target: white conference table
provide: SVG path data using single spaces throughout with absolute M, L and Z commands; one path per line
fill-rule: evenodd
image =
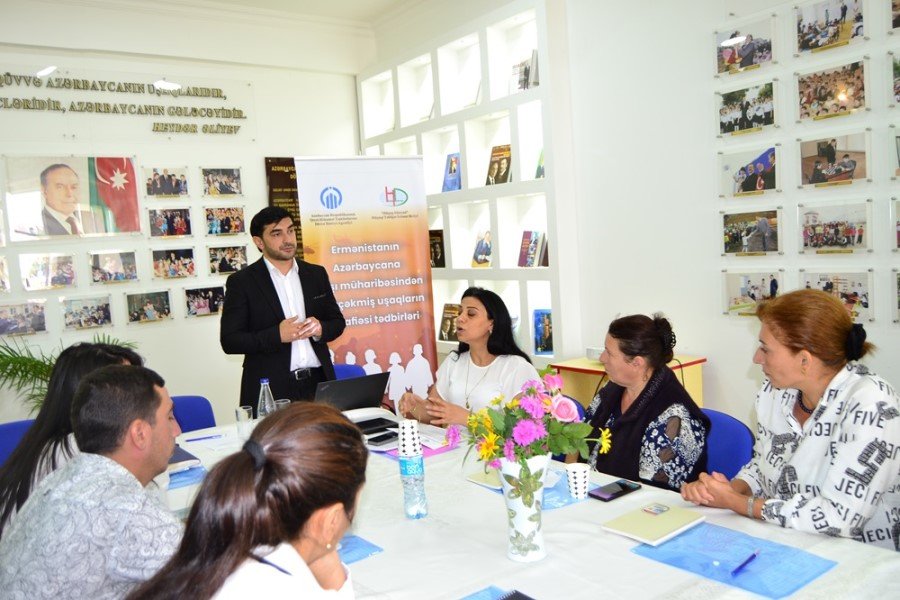
M 458 599 L 492 585 L 504 589 L 517 589 L 537 599 L 658 598 L 676 599 L 747 598 L 755 595 L 631 553 L 637 542 L 602 530 L 600 524 L 650 502 L 683 503 L 678 494 L 648 487 L 608 503 L 590 499 L 542 513 L 547 557 L 541 561 L 524 565 L 506 558 L 506 514 L 502 495 L 467 481 L 466 476 L 482 467 L 472 456 L 464 465 L 465 445 L 455 450 L 427 458 L 425 469 L 429 515 L 421 521 L 404 518 L 398 462 L 374 453 L 369 458 L 366 482 L 351 532 L 382 548 L 383 552 L 350 565 L 357 597 L 376 599 Z M 798 598 L 900 598 L 900 554 L 846 539 L 804 533 L 746 519 L 728 511 L 700 508 L 709 522 L 805 550 L 837 562 L 836 566 L 792 596 Z M 209 466 L 241 447 L 234 424 L 181 435 L 178 442 Z M 168 501 L 172 511 L 188 507 L 197 489 L 197 485 L 168 491 Z M 593 472 L 592 479 L 602 484 L 614 478 Z M 196 442 L 184 441 L 209 435 L 224 435 L 220 438 Z

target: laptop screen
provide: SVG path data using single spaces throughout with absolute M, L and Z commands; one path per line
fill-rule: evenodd
M 318 383 L 315 397 L 315 401 L 329 404 L 343 411 L 361 408 L 377 407 L 381 406 L 390 373 L 385 372 L 366 376 L 322 382 Z

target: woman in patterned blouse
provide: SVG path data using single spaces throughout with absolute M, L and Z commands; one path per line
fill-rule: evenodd
M 644 315 L 625 316 L 610 323 L 601 358 L 610 381 L 595 397 L 587 412 L 594 431 L 590 437 L 597 438 L 598 428 L 609 428 L 612 436 L 611 452 L 598 455 L 596 444 L 590 447 L 589 464 L 598 471 L 666 489 L 679 490 L 684 482 L 696 480 L 700 472 L 705 471 L 707 451 L 706 438 L 710 428 L 709 420 L 698 407 L 667 365 L 672 359 L 676 339 L 668 320 L 658 314 L 651 318 Z

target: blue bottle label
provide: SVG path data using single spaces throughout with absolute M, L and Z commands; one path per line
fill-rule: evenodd
M 416 456 L 408 457 L 400 457 L 399 463 L 400 465 L 400 472 L 401 476 L 417 476 L 424 475 L 424 463 L 423 458 L 420 454 Z

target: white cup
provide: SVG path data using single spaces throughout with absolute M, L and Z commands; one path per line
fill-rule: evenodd
M 288 407 L 291 403 L 291 399 L 279 399 L 275 401 L 276 411 L 282 410 Z
M 245 441 L 249 438 L 253 428 L 253 410 L 252 406 L 241 406 L 235 410 L 237 430 L 239 438 Z
M 583 499 L 587 497 L 589 484 L 589 476 L 590 466 L 585 463 L 570 463 L 566 465 L 567 481 L 570 495 L 576 499 Z

